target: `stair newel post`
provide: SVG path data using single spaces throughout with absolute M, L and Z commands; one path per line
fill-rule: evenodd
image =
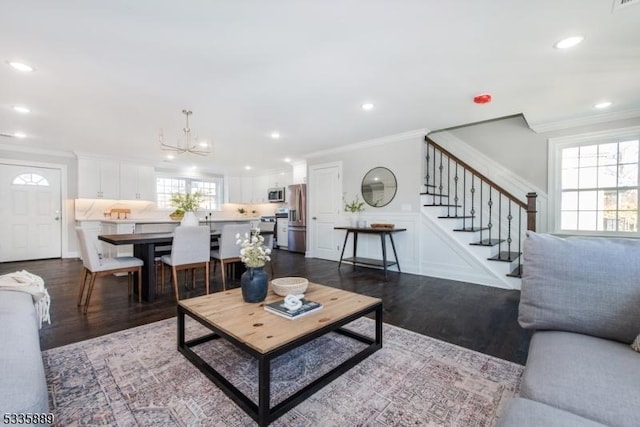
M 471 229 L 474 230 L 475 224 L 475 176 L 473 173 L 471 176 L 471 186 L 470 190 L 471 196 L 471 207 L 470 211 L 471 221 Z
M 526 198 L 527 196 L 527 230 L 536 231 L 536 212 L 537 214 L 536 205 L 537 193 L 533 192 L 528 192 Z

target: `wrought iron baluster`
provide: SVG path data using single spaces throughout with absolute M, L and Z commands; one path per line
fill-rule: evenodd
M 489 210 L 488 214 L 489 218 L 488 223 L 488 235 L 489 245 L 491 241 L 491 236 L 493 224 L 492 221 L 493 220 L 492 215 L 492 208 L 493 204 L 492 197 L 492 189 L 493 188 L 489 187 L 489 199 L 488 204 Z
M 467 168 L 463 169 L 463 203 L 462 207 L 463 223 L 463 229 L 466 229 L 466 211 L 467 213 L 466 206 L 466 177 L 467 173 L 466 169 Z
M 499 199 L 498 214 L 498 238 L 499 242 L 498 247 L 498 251 L 500 254 L 502 247 L 502 242 L 501 235 L 502 229 L 501 231 L 502 213 L 502 207 L 501 209 L 502 201 L 502 194 L 500 191 L 498 194 Z
M 450 186 L 451 188 L 450 173 L 450 163 L 451 159 L 448 155 L 447 158 L 447 208 L 447 217 L 451 216 L 450 212 L 451 204 L 451 191 Z
M 443 184 L 442 186 L 443 180 L 443 166 L 442 159 L 443 155 L 442 151 L 440 151 L 440 155 L 439 174 L 439 183 L 438 187 L 439 191 L 439 195 L 440 205 L 442 205 L 442 198 L 443 192 L 442 194 Z
M 521 206 L 519 209 L 518 230 L 519 228 L 518 239 L 518 260 L 517 275 L 521 276 L 522 272 L 522 250 L 521 248 L 523 231 L 522 222 L 522 213 L 523 209 Z
M 458 214 L 458 199 L 459 201 L 458 192 L 458 185 L 459 181 L 458 170 L 458 162 L 456 161 L 455 175 L 454 179 L 455 183 L 455 194 L 454 203 L 455 215 L 457 218 Z
M 480 242 L 482 245 L 483 235 L 483 181 L 484 180 L 480 179 L 480 191 L 479 212 L 479 218 L 480 238 Z
M 470 211 L 471 219 L 471 229 L 474 230 L 475 222 L 475 176 L 473 173 L 471 176 L 471 186 L 470 190 L 471 194 L 471 207 Z
M 512 202 L 509 198 L 508 211 L 508 217 L 507 215 L 508 223 L 508 232 L 507 243 L 508 249 L 507 247 L 508 260 L 511 261 L 512 237 L 511 229 L 512 225 L 512 219 L 513 219 L 511 207 L 512 206 Z

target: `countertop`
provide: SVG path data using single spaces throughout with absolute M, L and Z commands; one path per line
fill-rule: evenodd
M 165 219 L 161 219 L 139 218 L 141 219 L 131 218 L 124 219 L 106 218 L 101 219 L 94 218 L 90 219 L 77 219 L 77 221 L 97 221 L 106 223 L 123 224 L 131 223 L 132 224 L 155 224 L 176 223 L 180 223 L 180 220 L 173 220 L 169 218 Z M 210 222 L 216 223 L 217 222 L 239 222 L 260 221 L 260 217 L 247 217 L 245 218 L 212 218 L 208 220 Z M 200 218 L 200 223 L 208 223 L 205 219 Z

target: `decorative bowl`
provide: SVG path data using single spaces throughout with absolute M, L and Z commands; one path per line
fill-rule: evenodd
M 272 291 L 276 294 L 280 296 L 285 296 L 290 294 L 295 295 L 304 293 L 306 291 L 308 284 L 308 280 L 304 278 L 300 277 L 285 277 L 274 279 L 270 282 Z

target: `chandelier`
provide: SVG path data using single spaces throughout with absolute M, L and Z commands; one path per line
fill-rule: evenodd
M 190 153 L 202 156 L 206 156 L 210 154 L 211 151 L 209 143 L 203 141 L 199 142 L 197 140 L 197 136 L 193 138 L 189 124 L 189 117 L 193 112 L 183 108 L 182 112 L 185 116 L 186 124 L 183 130 L 183 135 L 182 140 L 177 141 L 176 145 L 167 144 L 164 140 L 163 130 L 160 128 L 159 136 L 159 140 L 162 150 L 167 151 L 174 152 L 178 154 L 186 153 Z

